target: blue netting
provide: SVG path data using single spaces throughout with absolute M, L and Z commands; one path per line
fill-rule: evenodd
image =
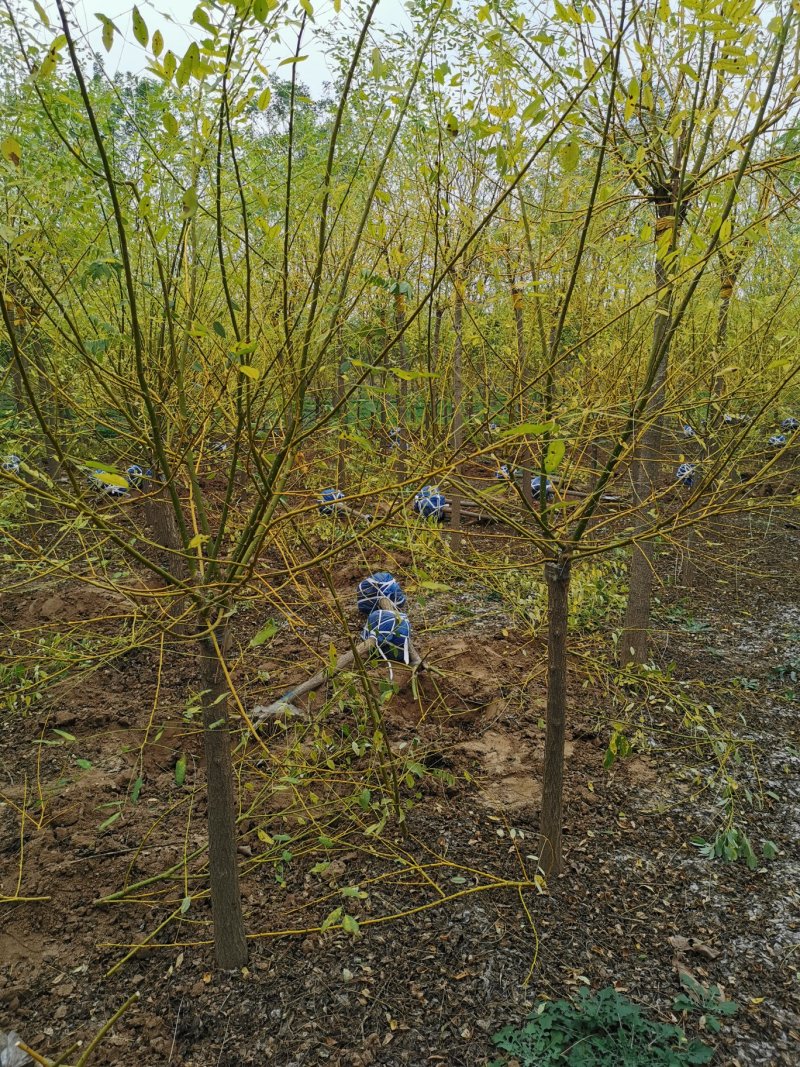
M 421 517 L 441 520 L 444 516 L 447 505 L 447 500 L 436 485 L 426 485 L 414 496 L 413 508 Z
M 321 492 L 319 510 L 322 515 L 333 515 L 337 508 L 336 502 L 344 499 L 344 493 L 338 489 L 332 488 L 327 488 Z
M 388 598 L 397 608 L 402 608 L 406 601 L 406 597 L 399 583 L 390 572 L 377 572 L 359 582 L 357 593 L 357 608 L 363 614 L 368 615 L 378 609 L 378 603 L 381 597 Z
M 496 471 L 495 478 L 499 480 L 511 480 L 512 476 L 508 466 L 504 464 Z
M 795 417 L 788 417 L 782 421 L 781 426 L 784 431 L 789 432 L 796 432 L 800 426 L 800 421 Z
M 16 454 L 9 454 L 3 459 L 2 466 L 3 470 L 16 475 L 20 473 L 21 467 L 21 457 Z
M 542 480 L 540 476 L 536 476 L 531 481 L 531 489 L 535 499 L 540 496 Z M 546 499 L 551 499 L 554 494 L 554 488 L 551 482 L 547 479 L 545 489 Z
M 695 436 L 695 431 L 690 425 L 686 424 L 682 427 L 684 437 L 691 438 Z
M 135 488 L 139 489 L 145 481 L 153 479 L 153 471 L 149 468 L 144 468 L 137 464 L 131 464 L 126 471 L 126 476 L 130 484 Z
M 220 454 L 226 452 L 228 448 L 228 443 L 224 441 L 217 441 L 212 444 L 210 448 L 211 452 Z
M 781 447 L 785 445 L 787 441 L 786 435 L 782 434 L 777 434 L 769 437 L 768 444 L 772 447 Z
M 694 483 L 695 477 L 697 473 L 695 466 L 688 463 L 683 463 L 678 468 L 675 475 L 676 481 L 686 488 L 692 488 Z
M 370 637 L 375 637 L 379 653 L 385 658 L 391 660 L 401 660 L 407 664 L 409 660 L 409 651 L 408 647 L 411 631 L 408 617 L 404 614 L 397 614 L 381 609 L 370 612 L 361 635 L 362 641 Z

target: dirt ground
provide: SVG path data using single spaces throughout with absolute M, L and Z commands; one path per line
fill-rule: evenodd
M 775 511 L 705 531 L 695 546 L 699 576 L 691 593 L 673 583 L 674 559 L 665 549 L 654 649 L 661 675 L 627 688 L 609 685 L 594 664 L 612 658 L 609 636 L 576 634 L 570 666 L 570 725 L 566 764 L 565 873 L 545 888 L 534 883 L 544 728 L 544 644 L 526 635 L 497 599 L 427 592 L 411 612 L 421 650 L 434 671 L 415 680 L 396 668 L 400 691 L 384 705 L 385 726 L 409 806 L 403 834 L 391 817 L 380 827 L 382 780 L 366 741 L 376 741 L 367 710 L 357 725 L 347 690 L 317 724 L 275 726 L 263 750 L 250 738 L 237 749 L 241 812 L 242 890 L 252 958 L 242 973 L 214 972 L 203 864 L 202 738 L 190 709 L 197 682 L 191 646 L 169 652 L 160 669 L 157 649 L 134 640 L 98 667 L 87 635 L 115 635 L 127 608 L 108 594 L 62 582 L 4 598 L 0 621 L 30 642 L 60 634 L 65 610 L 75 620 L 76 663 L 42 701 L 2 717 L 0 798 L 0 894 L 18 899 L 2 905 L 0 929 L 0 1030 L 14 1029 L 35 1049 L 53 1058 L 76 1040 L 86 1041 L 134 991 L 140 996 L 105 1039 L 91 1063 L 188 1067 L 274 1063 L 280 1065 L 482 1065 L 496 1056 L 490 1037 L 506 1024 L 521 1022 L 540 1000 L 613 985 L 662 1020 L 673 1019 L 681 967 L 739 1005 L 718 1036 L 698 1030 L 698 1016 L 678 1021 L 719 1048 L 714 1063 L 746 1067 L 800 1063 L 800 736 L 800 541 L 792 516 Z M 298 664 L 336 635 L 323 626 L 281 635 L 238 665 L 236 679 L 248 710 L 303 673 Z M 753 843 L 758 865 L 705 858 L 691 838 L 712 838 L 723 814 L 719 798 L 721 764 L 736 782 L 729 810 Z M 634 751 L 604 768 L 611 720 L 620 721 Z M 338 906 L 358 921 L 356 933 L 318 930 Z M 686 730 L 687 708 L 705 708 L 708 744 Z M 364 570 L 356 561 L 336 574 L 343 596 Z M 244 648 L 259 624 L 253 612 L 236 621 Z M 176 763 L 186 763 L 185 782 L 176 783 Z M 171 869 L 171 877 L 134 887 Z M 127 886 L 124 899 L 102 901 Z M 370 795 L 356 791 L 365 774 Z

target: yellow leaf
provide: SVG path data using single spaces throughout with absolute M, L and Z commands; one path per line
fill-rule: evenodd
M 256 368 L 250 365 L 239 364 L 238 368 L 241 373 L 253 380 L 257 380 L 260 376 L 260 371 Z
M 189 542 L 187 548 L 192 549 L 197 548 L 210 539 L 208 535 L 196 534 Z
M 153 35 L 151 44 L 154 55 L 159 56 L 163 48 L 164 43 L 163 36 L 159 30 L 156 30 Z
M 11 163 L 15 166 L 19 166 L 21 161 L 21 147 L 18 141 L 12 136 L 7 136 L 0 144 L 0 152 L 5 160 Z
M 132 15 L 134 36 L 138 43 L 146 48 L 149 38 L 149 32 L 145 22 L 137 6 L 134 5 Z

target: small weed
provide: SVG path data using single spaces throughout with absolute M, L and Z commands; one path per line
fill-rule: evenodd
M 681 984 L 687 992 L 679 995 L 673 1002 L 673 1009 L 684 1013 L 699 1011 L 701 1015 L 701 1025 L 714 1034 L 719 1033 L 721 1026 L 720 1017 L 730 1017 L 737 1013 L 738 1006 L 735 1002 L 724 998 L 719 988 L 715 984 L 707 988 L 687 973 L 682 973 L 680 977 Z
M 594 994 L 584 988 L 580 990 L 578 1004 L 564 1001 L 542 1003 L 522 1028 L 506 1027 L 491 1039 L 500 1049 L 513 1055 L 522 1067 L 643 1067 L 684 1067 L 709 1063 L 714 1055 L 714 1049 L 697 1040 L 689 1041 L 680 1027 L 649 1020 L 639 1007 L 610 987 Z M 492 1061 L 491 1067 L 506 1067 L 509 1061 L 505 1058 Z

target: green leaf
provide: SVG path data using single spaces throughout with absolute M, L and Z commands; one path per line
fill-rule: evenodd
M 76 760 L 76 765 L 80 768 L 84 770 L 91 770 L 93 765 L 89 760 L 81 758 Z
M 312 5 L 309 0 L 299 0 L 300 6 L 305 13 L 313 20 L 313 9 Z
M 337 906 L 323 921 L 320 928 L 322 933 L 341 920 L 342 913 L 342 908 Z
M 133 785 L 131 793 L 131 801 L 134 805 L 138 803 L 139 798 L 143 785 L 143 778 L 138 776 Z
M 545 433 L 551 432 L 556 429 L 556 424 L 550 420 L 550 422 L 538 424 L 523 424 L 504 430 L 498 436 L 502 439 L 523 436 L 539 436 Z
M 163 36 L 160 30 L 156 30 L 153 35 L 151 44 L 153 53 L 157 57 L 159 56 L 163 48 L 164 43 Z
M 262 111 L 268 107 L 271 100 L 271 89 L 267 86 L 259 95 L 257 99 L 257 108 Z
M 278 65 L 280 67 L 287 65 L 296 64 L 304 61 L 309 57 L 306 55 L 302 55 L 300 56 L 295 56 L 286 58 L 281 61 Z
M 551 474 L 557 469 L 564 457 L 566 449 L 566 443 L 562 440 L 552 440 L 549 444 L 548 448 L 544 461 L 544 467 L 547 474 Z
M 199 48 L 196 42 L 192 42 L 188 48 L 177 69 L 175 77 L 179 87 L 185 87 L 193 73 L 200 59 Z M 165 58 L 165 67 L 166 65 L 166 56 Z
M 103 832 L 119 819 L 122 812 L 118 811 L 113 814 L 107 819 L 103 822 L 102 822 L 98 828 L 98 832 Z
M 175 767 L 175 782 L 177 786 L 182 786 L 185 782 L 187 767 L 187 762 L 185 754 L 182 754 L 177 761 Z
M 269 621 L 251 639 L 248 647 L 253 648 L 259 647 L 273 638 L 280 628 L 277 623 L 273 621 Z
M 342 919 L 342 928 L 345 932 L 355 936 L 359 935 L 360 929 L 358 922 L 354 917 L 348 914 L 345 914 Z
M 105 50 L 109 53 L 113 45 L 114 36 L 116 29 L 115 25 L 112 20 L 102 13 L 96 13 L 95 17 L 102 23 L 102 40 Z
M 134 37 L 142 47 L 146 47 L 149 40 L 149 32 L 146 24 L 137 6 L 134 5 L 132 15 Z
M 33 5 L 41 21 L 46 28 L 50 29 L 50 23 L 48 15 L 38 0 L 33 0 Z
M 70 741 L 76 741 L 76 737 L 70 733 L 62 729 L 58 728 L 53 728 L 52 732 L 59 736 L 65 740 Z
M 763 856 L 768 860 L 772 860 L 776 858 L 778 853 L 778 847 L 774 842 L 766 838 L 762 843 L 761 848 Z
M 180 907 L 180 914 L 185 915 L 188 911 L 191 905 L 192 900 L 192 896 L 185 896 L 182 900 Z
M 162 123 L 167 133 L 171 136 L 177 136 L 179 129 L 179 125 L 177 120 L 173 114 L 167 111 L 162 117 Z
M 423 379 L 430 379 L 437 378 L 438 374 L 419 370 L 411 371 L 400 368 L 387 368 L 393 375 L 401 380 L 408 382 Z
M 560 147 L 562 166 L 565 172 L 571 172 L 575 170 L 579 161 L 580 155 L 580 146 L 577 138 L 573 136 L 560 143 Z
M 238 371 L 253 380 L 258 380 L 261 373 L 259 369 L 250 365 L 240 364 L 238 367 Z
M 177 67 L 177 58 L 171 50 L 168 50 L 164 57 L 163 65 L 164 71 L 167 81 L 170 81 L 175 74 Z
M 197 210 L 198 206 L 198 201 L 196 189 L 193 186 L 186 190 L 181 199 L 183 217 L 188 220 L 193 217 Z

